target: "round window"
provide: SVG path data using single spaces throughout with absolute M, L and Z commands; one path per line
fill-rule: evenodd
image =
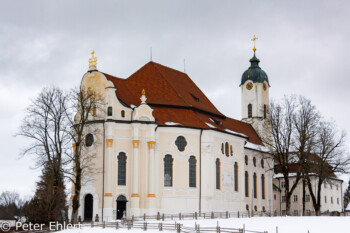
M 92 145 L 94 141 L 94 138 L 92 134 L 90 133 L 86 136 L 85 141 L 85 143 L 87 147 L 93 146 Z

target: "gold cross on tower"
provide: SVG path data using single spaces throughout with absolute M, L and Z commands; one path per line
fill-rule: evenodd
M 94 56 L 95 52 L 94 49 L 91 53 L 92 57 L 90 58 L 89 59 L 89 70 L 93 70 L 96 69 L 97 61 L 97 57 Z
M 256 50 L 255 43 L 255 42 L 258 38 L 254 35 L 253 39 L 250 40 L 254 42 L 254 49 L 253 47 L 254 54 Z

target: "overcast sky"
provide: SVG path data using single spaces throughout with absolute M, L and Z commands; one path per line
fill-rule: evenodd
M 0 170 L 0 192 L 7 190 L 15 190 L 24 195 L 32 194 L 40 171 L 30 169 L 33 165 L 31 158 L 19 158 L 20 151 L 27 142 L 24 138 L 12 137 L 17 131 L 24 114 L 24 109 L 43 87 L 53 85 L 69 88 L 79 85 L 82 76 L 87 70 L 91 50 L 96 50 L 99 70 L 125 79 L 150 60 L 150 47 L 153 46 L 153 61 L 183 71 L 183 60 L 186 59 L 186 72 L 223 114 L 241 120 L 241 102 L 239 85 L 242 73 L 249 67 L 249 59 L 253 56 L 251 39 L 254 34 L 258 37 L 256 55 L 261 60 L 260 66 L 268 74 L 271 87 L 269 97 L 277 99 L 289 94 L 301 94 L 312 100 L 322 114 L 328 119 L 333 119 L 337 124 L 339 129 L 343 129 L 350 133 L 349 115 L 350 81 L 349 50 L 350 28 L 350 1 L 232 1 L 179 0 L 139 1 L 53 1 L 49 0 L 37 1 L 1 1 L 0 12 Z

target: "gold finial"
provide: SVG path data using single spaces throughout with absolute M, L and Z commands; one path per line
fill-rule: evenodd
M 142 89 L 142 95 L 145 95 L 146 94 L 145 89 Z
M 254 49 L 253 47 L 254 54 L 256 50 L 255 43 L 255 42 L 258 38 L 254 35 L 253 39 L 250 40 L 254 42 Z
M 89 70 L 94 70 L 96 69 L 97 61 L 97 57 L 94 56 L 95 52 L 94 49 L 91 53 L 92 57 L 90 58 L 89 59 Z

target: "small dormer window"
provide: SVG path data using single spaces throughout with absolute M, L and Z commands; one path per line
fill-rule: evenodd
M 107 111 L 107 115 L 110 116 L 112 116 L 112 107 L 108 107 Z
M 200 101 L 198 97 L 197 97 L 191 93 L 191 95 L 195 101 L 199 102 Z
M 125 111 L 123 109 L 121 112 L 121 117 L 124 118 L 125 118 Z

